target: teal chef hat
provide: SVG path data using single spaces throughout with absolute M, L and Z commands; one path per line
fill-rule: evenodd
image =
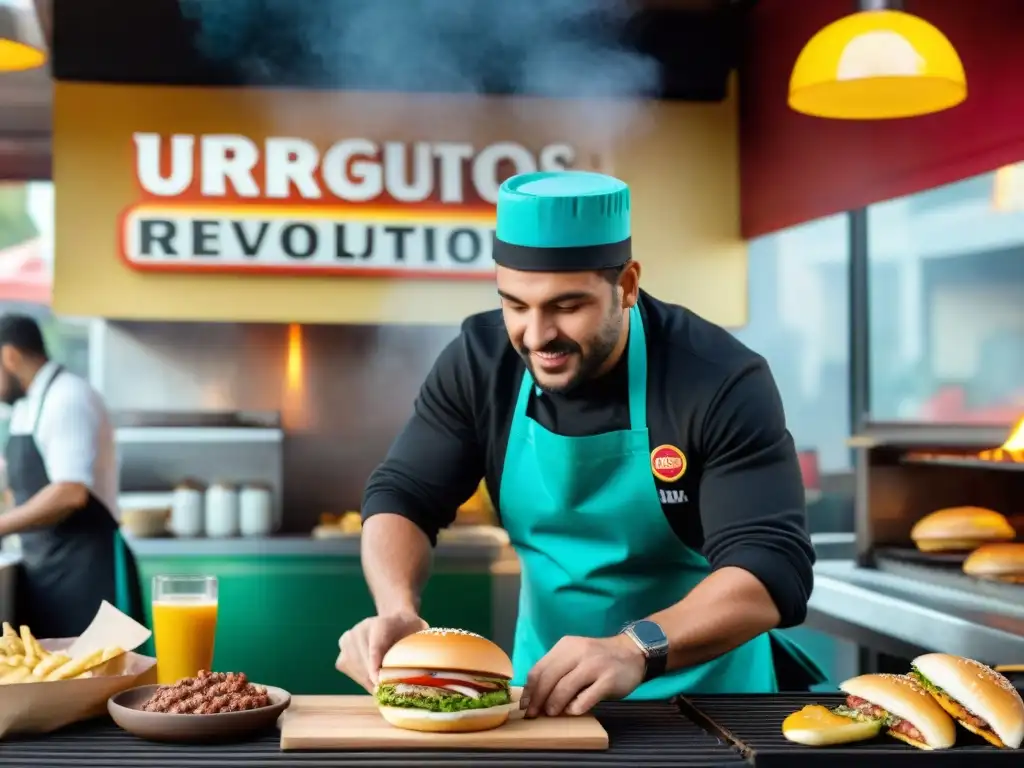
M 493 256 L 497 264 L 521 271 L 578 271 L 619 267 L 631 259 L 630 191 L 628 185 L 619 179 L 604 174 L 582 171 L 544 171 L 513 176 L 500 186 L 497 202 L 497 218 Z

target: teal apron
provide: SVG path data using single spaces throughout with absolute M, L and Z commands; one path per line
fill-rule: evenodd
M 521 562 L 521 590 L 513 656 L 515 684 L 522 685 L 529 671 L 563 636 L 606 637 L 616 635 L 627 622 L 641 619 L 677 603 L 712 572 L 705 557 L 683 545 L 663 512 L 651 468 L 647 413 L 647 353 L 642 317 L 636 305 L 631 309 L 628 355 L 630 430 L 573 438 L 552 434 L 526 415 L 534 381 L 527 370 L 524 375 L 513 417 L 500 490 L 500 515 Z M 641 684 L 629 698 L 636 700 L 665 699 L 681 693 L 761 693 L 777 691 L 770 635 L 763 634 L 713 661 L 673 672 Z

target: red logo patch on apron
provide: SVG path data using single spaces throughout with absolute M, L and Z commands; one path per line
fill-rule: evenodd
M 677 447 L 670 445 L 660 445 L 651 452 L 651 466 L 653 474 L 659 479 L 666 482 L 675 482 L 684 475 L 687 467 L 687 461 L 685 456 Z

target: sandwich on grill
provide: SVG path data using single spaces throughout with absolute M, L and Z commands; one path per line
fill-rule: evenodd
M 948 748 L 954 746 L 956 733 L 955 724 L 948 714 L 919 683 L 907 676 L 887 674 L 865 674 L 846 681 L 839 688 L 848 695 L 845 704 L 836 708 L 834 712 L 854 719 L 881 721 L 889 735 L 919 749 L 932 750 Z
M 1004 515 L 993 510 L 981 507 L 966 506 L 941 509 L 923 517 L 912 528 L 910 537 L 921 552 L 967 552 L 989 543 L 1014 540 L 1016 532 Z
M 410 730 L 434 732 L 464 732 L 488 730 L 503 725 L 509 717 L 511 660 L 499 646 L 477 634 L 455 629 L 427 629 L 409 636 L 395 644 L 384 657 L 375 694 L 381 715 L 394 726 Z
M 968 556 L 962 567 L 964 573 L 978 578 L 1020 584 L 1024 584 L 1024 543 L 1010 543 L 985 544 L 977 549 Z
M 1019 693 L 1005 677 L 987 666 L 971 659 L 939 653 L 930 653 L 914 659 L 912 674 L 949 714 L 966 729 L 982 737 L 996 747 L 1018 749 L 1024 740 L 1024 703 Z

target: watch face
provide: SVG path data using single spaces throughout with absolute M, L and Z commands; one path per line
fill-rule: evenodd
M 640 621 L 632 625 L 632 629 L 637 638 L 645 645 L 650 647 L 654 647 L 662 645 L 666 643 L 667 637 L 661 628 L 655 623 L 651 621 Z

